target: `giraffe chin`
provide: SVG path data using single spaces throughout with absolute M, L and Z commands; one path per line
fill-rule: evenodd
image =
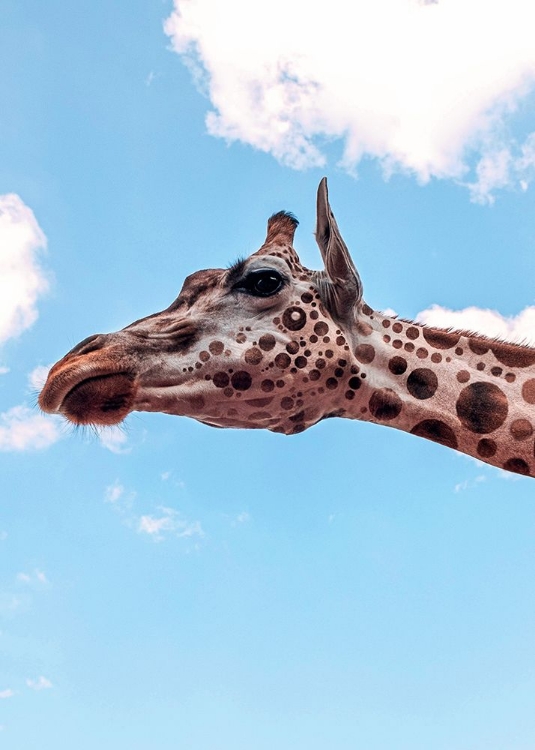
M 134 376 L 128 373 L 114 373 L 87 378 L 81 381 L 72 388 L 63 399 L 59 410 L 61 414 L 76 425 L 92 425 L 111 426 L 122 422 L 132 409 L 137 389 Z

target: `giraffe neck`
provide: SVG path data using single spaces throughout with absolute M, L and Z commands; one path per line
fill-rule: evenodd
M 488 339 L 465 332 L 448 332 L 380 315 L 364 304 L 357 328 L 353 372 L 358 371 L 351 382 L 356 388 L 345 393 L 344 416 L 390 426 L 435 441 L 501 468 L 535 477 L 534 433 L 535 429 L 535 349 Z

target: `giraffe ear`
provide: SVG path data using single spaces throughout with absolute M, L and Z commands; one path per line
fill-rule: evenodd
M 320 293 L 324 303 L 334 317 L 341 321 L 352 319 L 356 305 L 361 301 L 363 289 L 361 280 L 352 260 L 347 247 L 342 238 L 328 200 L 327 180 L 324 176 L 319 185 L 317 196 L 317 213 L 316 238 L 324 263 L 325 269 L 319 276 Z

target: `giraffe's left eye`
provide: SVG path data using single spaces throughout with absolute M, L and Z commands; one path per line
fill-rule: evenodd
M 235 287 L 238 291 L 242 291 L 257 297 L 270 297 L 280 291 L 284 284 L 284 279 L 278 272 L 272 269 L 257 269 L 259 270 L 250 271 L 239 284 Z

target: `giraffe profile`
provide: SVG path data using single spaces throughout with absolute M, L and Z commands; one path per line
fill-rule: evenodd
M 535 348 L 490 339 L 462 331 L 440 330 L 378 313 L 363 301 L 363 286 L 328 203 L 327 183 L 323 178 L 318 189 L 316 238 L 325 264 L 322 272 L 303 268 L 291 243 L 298 223 L 292 214 L 280 211 L 269 219 L 266 241 L 258 251 L 227 269 L 203 270 L 188 276 L 177 299 L 167 309 L 139 320 L 116 333 L 89 336 L 52 367 L 38 401 L 44 412 L 59 413 L 75 424 L 113 425 L 122 421 L 130 411 L 153 411 L 192 417 L 210 426 L 242 428 L 264 428 L 289 435 L 299 433 L 327 417 L 344 417 L 391 426 L 437 442 L 512 472 L 535 476 Z

